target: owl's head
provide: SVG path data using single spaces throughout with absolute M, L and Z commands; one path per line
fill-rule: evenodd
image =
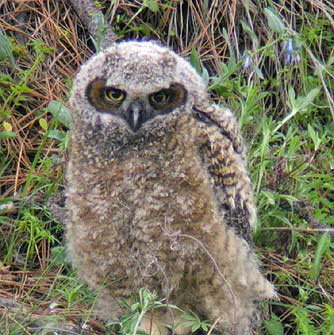
M 173 118 L 182 113 L 188 113 L 198 97 L 202 99 L 206 97 L 206 85 L 190 64 L 170 50 L 151 42 L 139 42 L 131 41 L 117 44 L 91 58 L 81 68 L 74 82 L 70 104 L 74 113 L 74 119 L 95 119 L 97 114 L 106 123 L 116 121 L 120 127 L 126 128 L 132 133 L 139 131 L 151 122 L 155 122 L 160 118 Z

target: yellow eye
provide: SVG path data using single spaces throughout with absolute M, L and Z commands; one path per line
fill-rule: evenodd
M 160 105 L 164 104 L 169 100 L 169 96 L 170 96 L 168 91 L 166 90 L 162 90 L 160 91 L 155 93 L 150 96 L 150 99 L 152 103 Z
M 107 87 L 105 92 L 107 99 L 111 100 L 111 101 L 119 103 L 119 102 L 123 101 L 125 97 L 125 93 L 121 90 L 116 88 L 110 87 L 108 89 Z

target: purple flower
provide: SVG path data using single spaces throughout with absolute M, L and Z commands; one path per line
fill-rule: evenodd
M 283 48 L 282 46 L 284 58 L 284 63 L 287 65 L 291 65 L 299 63 L 301 58 L 299 52 L 301 48 L 300 46 L 297 46 L 295 41 L 293 38 L 289 38 L 288 40 L 283 42 Z
M 249 54 L 245 51 L 242 56 L 243 68 L 245 70 L 249 68 L 250 64 L 250 58 Z

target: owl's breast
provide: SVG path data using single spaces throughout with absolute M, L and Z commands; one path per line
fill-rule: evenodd
M 152 228 L 152 235 L 157 235 L 157 226 L 161 226 L 168 222 L 174 225 L 186 226 L 198 224 L 209 211 L 215 211 L 207 204 L 214 204 L 213 188 L 210 179 L 198 152 L 198 147 L 195 140 L 183 135 L 168 134 L 168 135 L 141 145 L 128 146 L 124 151 L 118 153 L 117 158 L 99 178 L 100 182 L 94 185 L 98 188 L 97 192 L 104 199 L 106 218 L 113 221 L 115 225 L 123 226 L 126 221 L 129 229 L 145 231 L 144 236 Z M 121 218 L 113 220 L 115 216 L 121 215 Z
M 152 137 L 149 141 L 130 144 L 119 151 L 104 169 L 72 165 L 70 170 L 80 170 L 80 174 L 70 176 L 71 184 L 68 200 L 72 209 L 72 219 L 68 226 L 68 234 L 79 238 L 71 238 L 72 254 L 79 253 L 75 250 L 90 250 L 89 254 L 81 252 L 80 257 L 88 257 L 101 264 L 105 264 L 103 269 L 107 272 L 130 271 L 138 272 L 136 264 L 148 264 L 150 259 L 158 259 L 163 263 L 165 258 L 170 263 L 170 254 L 175 234 L 187 234 L 202 239 L 209 233 L 213 222 L 218 220 L 218 208 L 211 180 L 199 154 L 199 147 L 192 130 L 180 132 L 176 130 L 161 137 Z M 186 247 L 181 249 L 176 258 L 180 260 L 185 254 L 194 252 L 192 243 L 185 243 Z

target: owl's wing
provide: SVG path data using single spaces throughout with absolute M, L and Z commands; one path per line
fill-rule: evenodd
M 254 201 L 252 186 L 248 173 L 246 161 L 246 151 L 238 123 L 231 111 L 227 108 L 216 105 L 206 105 L 198 105 L 193 108 L 193 117 L 200 121 L 200 125 L 202 142 L 200 152 L 215 186 L 218 198 L 221 204 L 221 211 L 227 224 L 233 227 L 237 234 L 242 235 L 247 241 L 251 240 L 251 229 L 255 227 L 256 221 L 256 209 Z

